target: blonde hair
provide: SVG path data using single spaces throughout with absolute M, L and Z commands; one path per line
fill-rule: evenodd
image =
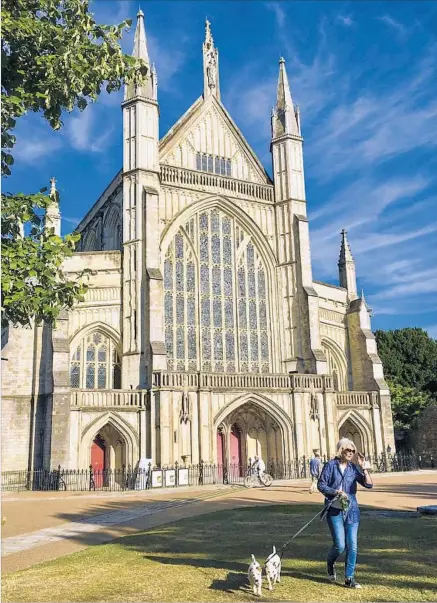
M 341 438 L 337 444 L 336 457 L 341 457 L 341 455 L 344 449 L 349 448 L 355 449 L 354 450 L 356 454 L 357 450 L 357 449 L 353 441 L 347 438 Z

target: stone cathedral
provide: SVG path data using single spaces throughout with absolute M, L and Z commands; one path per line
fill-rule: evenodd
M 138 12 L 133 53 L 149 64 L 149 76 L 141 86 L 126 86 L 123 104 L 123 167 L 77 227 L 82 237 L 74 256 L 65 261 L 64 270 L 72 279 L 86 267 L 92 271 L 85 300 L 59 318 L 55 326 L 42 325 L 29 329 L 10 328 L 2 336 L 3 381 L 2 438 L 3 470 L 61 466 L 67 468 L 118 468 L 147 458 L 160 467 L 179 462 L 244 463 L 257 452 L 266 461 L 287 461 L 310 455 L 315 450 L 332 457 L 339 436 L 347 435 L 368 455 L 394 448 L 390 396 L 372 332 L 369 311 L 363 296 L 357 296 L 355 265 L 345 230 L 340 237 L 339 286 L 313 280 L 303 163 L 303 142 L 299 109 L 293 104 L 284 59 L 280 59 L 277 93 L 271 118 L 272 179 L 221 102 L 218 53 L 207 20 L 203 48 L 203 93 L 161 139 L 159 133 L 158 75 L 149 58 L 143 12 Z M 55 193 L 46 220 L 60 233 L 60 215 Z

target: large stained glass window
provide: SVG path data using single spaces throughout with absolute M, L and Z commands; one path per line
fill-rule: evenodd
M 265 268 L 253 242 L 235 220 L 215 208 L 197 214 L 176 234 L 166 253 L 164 265 L 165 327 L 168 366 L 170 370 L 199 370 L 207 372 L 269 372 L 271 367 L 267 292 Z
M 70 367 L 70 385 L 73 388 L 92 389 L 119 389 L 121 386 L 121 366 L 118 352 L 115 343 L 101 332 L 97 331 L 86 336 L 78 345 L 71 356 Z

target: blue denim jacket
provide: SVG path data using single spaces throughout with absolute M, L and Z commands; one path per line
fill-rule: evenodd
M 310 462 L 310 472 L 311 476 L 318 477 L 320 473 L 321 463 L 320 459 L 318 458 L 312 458 Z
M 338 458 L 326 463 L 323 469 L 317 485 L 319 491 L 325 495 L 325 506 L 334 498 L 337 490 L 343 490 L 348 496 L 350 503 L 345 519 L 347 523 L 355 523 L 360 521 L 360 512 L 356 496 L 357 488 L 357 483 L 368 489 L 372 488 L 373 484 L 366 484 L 363 472 L 354 463 L 348 463 L 343 474 L 340 471 Z M 327 515 L 337 515 L 342 512 L 341 509 L 331 508 L 330 508 Z

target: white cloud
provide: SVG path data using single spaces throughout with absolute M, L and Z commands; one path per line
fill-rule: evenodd
M 286 16 L 285 12 L 283 8 L 279 2 L 271 2 L 265 4 L 266 8 L 274 12 L 276 20 L 277 25 L 279 28 L 283 28 L 285 24 Z
M 402 34 L 400 35 L 405 35 L 406 31 L 406 27 L 401 23 L 397 21 L 389 15 L 385 15 L 377 19 L 379 20 L 397 31 L 397 33 Z
M 47 136 L 41 132 L 39 134 L 35 131 L 28 134 L 27 138 L 22 137 L 17 139 L 17 143 L 13 149 L 12 153 L 16 161 L 20 161 L 27 164 L 37 164 L 45 157 L 50 155 L 59 149 L 62 145 L 61 140 Z
M 148 35 L 148 48 L 151 61 L 155 63 L 157 72 L 158 82 L 158 89 L 168 92 L 175 92 L 175 87 L 173 81 L 174 76 L 179 73 L 186 59 L 186 53 L 179 48 L 181 39 L 177 38 L 177 44 L 169 46 L 169 39 L 164 46 L 163 42 L 153 35 Z
M 76 226 L 80 223 L 81 219 L 82 218 L 70 217 L 62 215 L 62 221 L 65 221 L 72 224 L 74 226 Z
M 354 23 L 353 19 L 349 16 L 345 15 L 338 15 L 337 17 L 337 21 L 338 21 L 343 25 L 346 27 L 351 27 Z
M 312 173 L 324 180 L 363 165 L 379 165 L 384 161 L 415 149 L 437 145 L 437 140 L 432 134 L 437 128 L 437 102 L 430 92 L 429 83 L 436 77 L 436 68 L 429 55 L 417 64 L 417 74 L 414 78 L 402 77 L 396 86 L 385 92 L 372 92 L 366 89 L 355 99 L 344 100 L 325 110 L 325 118 L 317 132 L 317 136 L 308 146 L 308 156 L 310 164 L 316 166 Z
M 68 117 L 66 128 L 67 137 L 71 145 L 75 150 L 93 153 L 101 153 L 106 150 L 109 141 L 114 131 L 114 126 L 107 126 L 107 120 L 100 119 L 98 127 L 94 123 L 96 105 L 91 104 L 83 111 L 72 115 Z M 103 117 L 100 110 L 100 117 Z M 101 132 L 102 128 L 105 131 Z

